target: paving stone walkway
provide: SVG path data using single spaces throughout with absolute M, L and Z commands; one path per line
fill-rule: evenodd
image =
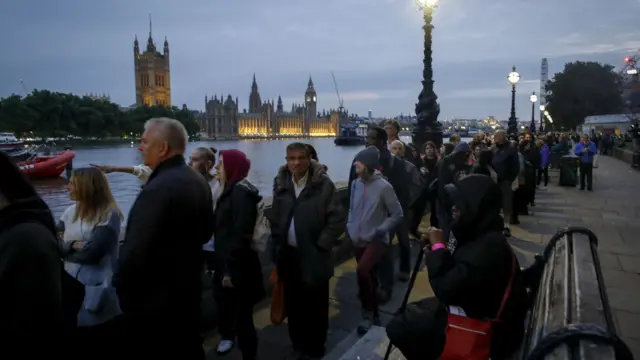
M 552 176 L 552 182 L 546 191 L 538 191 L 537 206 L 533 208 L 533 215 L 521 217 L 521 225 L 512 227 L 512 236 L 510 240 L 523 267 L 531 264 L 534 254 L 541 252 L 545 244 L 558 229 L 568 226 L 586 226 L 596 233 L 600 242 L 599 249 L 607 290 L 619 333 L 631 349 L 635 357 L 640 359 L 640 241 L 638 237 L 640 231 L 640 173 L 629 169 L 627 164 L 609 157 L 600 157 L 598 169 L 594 169 L 594 192 L 580 191 L 576 188 L 558 187 L 557 176 Z M 327 355 L 335 348 L 334 354 L 341 353 L 358 340 L 353 331 L 360 320 L 360 311 L 355 274 L 356 262 L 352 259 L 336 267 L 336 275 L 331 282 L 330 323 L 327 347 Z M 283 359 L 290 351 L 290 347 L 286 325 L 276 326 L 269 324 L 269 301 L 267 300 L 257 308 L 254 317 L 260 338 L 259 355 L 260 360 Z M 399 306 L 406 288 L 406 283 L 397 282 L 391 302 L 382 308 L 384 325 Z M 411 295 L 411 302 L 433 295 L 424 270 L 419 273 L 416 285 Z M 220 338 L 213 332 L 204 339 L 208 359 L 216 359 L 215 348 Z M 241 359 L 239 352 L 235 350 L 224 359 Z M 412 249 L 415 257 L 420 247 L 416 244 Z

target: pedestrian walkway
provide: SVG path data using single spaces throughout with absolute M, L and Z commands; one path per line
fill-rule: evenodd
M 599 239 L 599 254 L 607 291 L 619 334 L 631 349 L 635 358 L 640 358 L 640 237 L 640 172 L 630 169 L 629 165 L 612 157 L 600 156 L 598 163 L 599 167 L 594 170 L 594 192 L 580 191 L 579 188 L 559 187 L 555 178 L 546 191 L 539 191 L 536 196 L 538 205 L 532 208 L 533 216 L 520 216 L 521 225 L 513 228 L 512 244 L 524 258 L 531 259 L 530 255 L 540 250 L 558 229 L 568 226 L 582 226 L 591 229 Z
M 521 216 L 521 225 L 512 227 L 512 237 L 510 241 L 517 254 L 522 266 L 530 264 L 535 253 L 541 252 L 545 244 L 558 229 L 568 226 L 584 226 L 593 230 L 600 240 L 599 251 L 608 293 L 619 333 L 631 349 L 636 358 L 640 358 L 640 242 L 634 234 L 640 234 L 640 191 L 637 187 L 640 183 L 640 173 L 629 169 L 627 164 L 609 157 L 600 157 L 599 168 L 594 169 L 594 192 L 580 191 L 576 188 L 562 188 L 557 185 L 557 178 L 552 177 L 553 182 L 546 191 L 539 191 L 537 195 L 537 206 L 532 208 L 533 216 Z M 352 259 L 337 267 L 335 276 L 331 282 L 330 323 L 327 346 L 327 355 L 334 349 L 336 354 L 346 351 L 357 339 L 354 330 L 361 319 L 355 274 L 356 262 Z M 258 357 L 262 360 L 283 359 L 290 351 L 286 324 L 279 326 L 270 325 L 269 300 L 265 300 L 257 309 L 254 316 L 260 340 Z M 386 323 L 401 303 L 407 284 L 398 282 L 395 287 L 392 300 L 382 308 L 382 323 Z M 410 301 L 433 296 L 425 270 L 419 273 Z M 215 348 L 219 339 L 215 331 L 204 340 L 208 354 L 207 359 L 216 359 Z M 225 359 L 241 359 L 239 352 L 226 355 Z M 415 243 L 413 247 L 414 258 L 420 247 Z

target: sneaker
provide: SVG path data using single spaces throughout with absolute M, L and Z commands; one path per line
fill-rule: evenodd
M 217 347 L 217 354 L 221 356 L 226 354 L 230 352 L 233 349 L 234 345 L 234 341 L 225 339 L 222 339 L 219 343 Z
M 357 332 L 361 336 L 365 334 L 370 330 L 373 325 L 374 319 L 373 313 L 369 311 L 363 311 L 362 315 L 363 319 L 362 320 L 359 324 L 357 328 Z

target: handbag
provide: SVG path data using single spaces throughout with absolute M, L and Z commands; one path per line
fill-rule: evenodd
M 283 323 L 286 318 L 286 313 L 284 295 L 284 285 L 282 281 L 279 281 L 278 276 L 277 269 L 278 268 L 274 267 L 271 274 L 269 279 L 274 285 L 272 293 L 272 298 L 270 310 L 271 322 L 275 325 L 279 325 Z
M 494 322 L 499 322 L 503 310 L 510 294 L 516 271 L 516 260 L 515 255 L 512 251 L 512 271 L 509 282 L 504 293 L 500 307 L 494 320 L 484 320 L 472 318 L 450 313 L 448 315 L 448 324 L 446 330 L 446 342 L 440 360 L 486 360 L 490 359 L 492 339 L 492 326 Z

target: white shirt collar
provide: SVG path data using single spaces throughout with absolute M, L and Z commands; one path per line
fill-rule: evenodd
M 304 188 L 306 185 L 308 177 L 309 171 L 307 171 L 304 176 L 297 181 L 296 181 L 294 177 L 292 175 L 292 181 L 295 187 L 302 188 Z

